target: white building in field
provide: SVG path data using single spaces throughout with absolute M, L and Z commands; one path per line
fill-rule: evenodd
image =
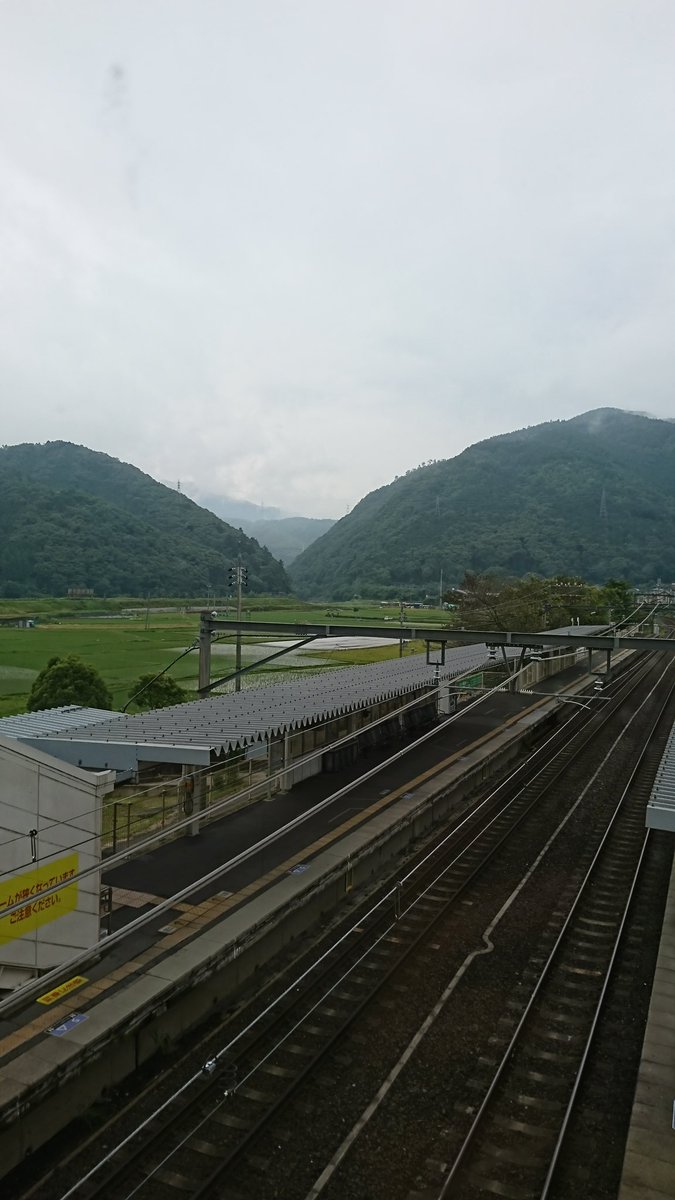
M 77 951 L 97 943 L 100 935 L 100 842 L 102 799 L 114 787 L 115 771 L 85 771 L 14 739 L 0 736 L 0 991 L 8 990 L 71 958 Z M 78 879 L 80 871 L 95 868 L 85 879 Z

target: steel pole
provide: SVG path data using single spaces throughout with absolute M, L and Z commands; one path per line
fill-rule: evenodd
M 200 693 L 204 693 L 208 688 L 210 682 L 211 666 L 211 621 L 205 613 L 201 613 L 201 618 L 199 638 L 199 671 L 198 688 Z
M 241 679 L 242 643 L 241 623 L 242 605 L 242 566 L 240 560 L 237 567 L 237 620 L 239 624 L 236 636 L 235 669 L 236 674 L 235 681 L 235 692 L 241 691 Z

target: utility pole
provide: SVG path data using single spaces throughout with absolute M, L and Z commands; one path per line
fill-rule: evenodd
M 199 680 L 198 684 L 200 695 L 205 695 L 210 682 L 211 664 L 211 625 L 209 615 L 202 612 L 200 624 L 199 645 Z
M 236 587 L 236 609 L 238 625 L 236 636 L 235 665 L 235 691 L 239 692 L 241 688 L 241 666 L 242 634 L 241 627 L 242 605 L 242 588 L 247 587 L 248 575 L 247 568 L 243 566 L 239 557 L 236 566 L 229 568 L 229 581 L 231 587 Z
M 440 570 L 439 593 L 439 608 L 442 609 L 443 605 L 443 571 L 442 566 Z
M 241 627 L 237 628 L 236 643 L 235 670 L 237 673 L 235 679 L 235 692 L 241 691 L 241 677 L 240 673 L 241 669 L 242 653 L 242 634 Z M 243 570 L 240 560 L 238 560 L 237 573 L 237 619 L 240 623 L 242 612 L 242 574 Z

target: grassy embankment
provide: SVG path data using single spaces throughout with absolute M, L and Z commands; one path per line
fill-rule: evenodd
M 198 637 L 199 615 L 188 608 L 207 606 L 206 597 L 183 601 L 152 599 L 147 609 L 142 599 L 123 598 L 106 601 L 95 598 L 77 601 L 58 599 L 0 601 L 0 617 L 23 615 L 36 618 L 35 628 L 0 627 L 0 716 L 23 712 L 34 677 L 53 656 L 77 655 L 97 669 L 112 692 L 114 707 L 120 709 L 126 703 L 131 685 L 142 673 L 159 672 Z M 272 621 L 306 623 L 384 624 L 384 617 L 399 613 L 370 603 L 314 604 L 276 598 L 255 597 L 244 601 L 244 615 Z M 292 669 L 314 670 L 370 662 L 397 656 L 398 644 L 394 639 L 389 647 L 333 652 L 307 648 L 307 655 L 315 665 L 299 666 L 297 658 Z M 197 684 L 197 652 L 192 652 L 176 663 L 169 674 L 193 694 Z M 449 613 L 438 610 L 407 610 L 405 621 L 426 626 L 447 624 Z M 220 648 L 213 660 L 213 673 L 226 674 L 234 667 L 234 644 Z M 225 611 L 233 602 L 209 598 L 208 607 L 224 617 L 234 615 Z M 286 668 L 282 657 L 263 671 L 283 672 Z M 169 611 L 152 611 L 165 606 Z

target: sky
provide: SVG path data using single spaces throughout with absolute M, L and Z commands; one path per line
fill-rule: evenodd
M 64 439 L 110 454 L 186 491 L 226 495 L 310 516 L 341 517 L 366 493 L 425 461 L 453 456 L 484 437 L 606 406 L 675 417 L 675 4 L 670 0 L 150 0 L 0 0 L 0 393 L 4 444 Z

